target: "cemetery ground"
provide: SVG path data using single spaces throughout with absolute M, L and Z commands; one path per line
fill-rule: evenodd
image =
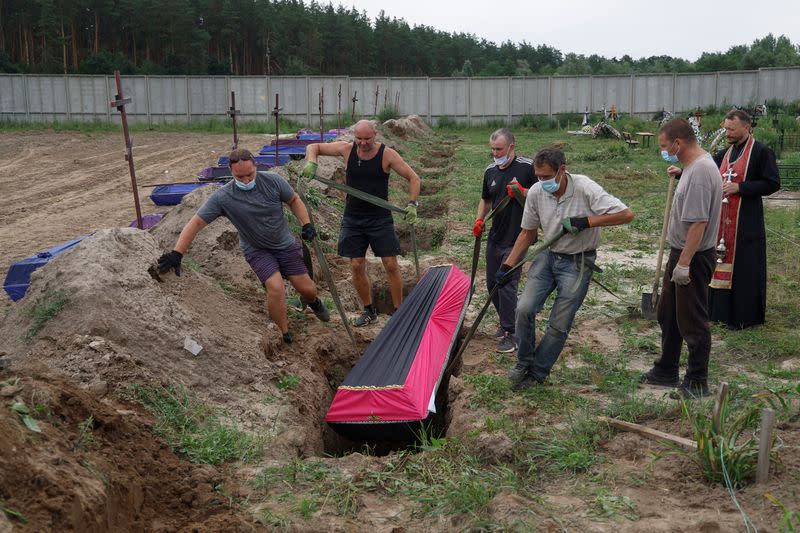
M 338 384 L 389 317 L 357 332 L 357 350 L 348 345 L 337 318 L 323 325 L 306 312 L 291 307 L 290 322 L 298 334 L 291 348 L 281 344 L 264 311 L 263 293 L 238 252 L 235 231 L 223 220 L 205 229 L 190 251 L 182 276 L 156 281 L 146 272 L 208 192 L 193 193 L 151 232 L 123 229 L 134 216 L 120 132 L 0 131 L 0 268 L 52 245 L 98 230 L 96 235 L 35 273 L 27 297 L 16 303 L 3 299 L 0 350 L 10 363 L 0 374 L 0 531 L 129 530 L 174 531 L 743 531 L 745 515 L 761 531 L 794 531 L 800 523 L 800 269 L 797 261 L 800 221 L 796 200 L 765 201 L 769 264 L 767 325 L 739 332 L 714 326 L 710 373 L 712 389 L 729 382 L 729 402 L 721 439 L 733 447 L 722 451 L 733 488 L 728 489 L 718 460 L 613 429 L 597 417 L 616 418 L 694 440 L 706 433 L 714 398 L 683 404 L 663 389 L 638 386 L 638 377 L 659 355 L 660 329 L 637 313 L 642 291 L 651 292 L 667 184 L 657 147 L 630 147 L 621 141 L 569 136 L 564 130 L 516 129 L 518 154 L 529 156 L 548 143 L 566 150 L 569 171 L 589 175 L 632 208 L 637 218 L 628 226 L 604 229 L 597 278 L 622 300 L 593 284 L 547 385 L 514 393 L 504 377 L 514 355 L 494 353 L 497 316 L 490 311 L 449 384 L 445 432 L 423 434 L 415 445 L 397 449 L 343 442 L 325 428 L 323 417 Z M 488 128 L 383 133 L 424 180 L 420 211 L 423 266 L 452 262 L 469 273 L 473 241 L 471 234 L 484 167 L 489 163 Z M 230 134 L 137 130 L 133 141 L 139 184 L 188 181 L 230 146 Z M 343 199 L 337 192 L 315 188 L 310 194 L 340 292 L 351 316 L 358 310 L 346 263 L 333 255 Z M 764 405 L 775 408 L 777 423 L 770 480 L 755 486 L 748 461 L 757 445 L 758 415 Z M 470 324 L 487 297 L 481 259 L 476 294 L 465 322 Z M 189 333 L 205 347 L 197 357 L 181 348 Z M 266 137 L 249 131 L 239 145 L 257 150 Z M 332 176 L 341 175 L 340 164 L 329 160 L 319 167 Z M 413 287 L 413 265 L 402 261 L 407 290 Z M 399 204 L 406 196 L 397 180 L 390 196 Z M 382 269 L 373 263 L 370 272 L 379 292 Z M 150 204 L 141 188 L 144 213 L 161 211 Z M 407 248 L 407 229 L 399 222 L 398 231 Z M 326 284 L 319 278 L 325 302 L 331 307 Z

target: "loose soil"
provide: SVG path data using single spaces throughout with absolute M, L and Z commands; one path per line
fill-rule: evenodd
M 290 512 L 251 483 L 262 467 L 315 459 L 353 480 L 390 468 L 398 455 L 341 454 L 345 446 L 326 432 L 323 418 L 337 385 L 385 324 L 392 309 L 380 259 L 367 258 L 375 299 L 383 313 L 375 324 L 354 330 L 357 345 L 351 345 L 333 308 L 330 324 L 319 323 L 308 310 L 289 309 L 295 342 L 287 347 L 266 314 L 263 291 L 239 253 L 236 230 L 225 220 L 214 221 L 194 242 L 181 276 L 154 274 L 152 267 L 159 255 L 171 246 L 183 225 L 211 191 L 200 189 L 174 209 L 153 207 L 141 188 L 143 213 L 168 212 L 162 223 L 149 232 L 124 227 L 135 217 L 120 134 L 33 133 L 0 134 L 0 267 L 64 241 L 96 231 L 94 235 L 34 273 L 28 295 L 13 305 L 4 295 L 0 333 L 0 500 L 5 507 L 25 514 L 27 525 L 0 512 L 0 531 L 242 531 L 275 529 L 254 521 L 257 514 Z M 600 435 L 599 465 L 593 470 L 617 496 L 636 502 L 638 519 L 599 517 L 591 494 L 584 495 L 567 477 L 539 481 L 534 495 L 501 488 L 486 507 L 490 519 L 539 531 L 741 531 L 741 518 L 724 489 L 700 479 L 688 458 L 631 434 L 604 432 Z M 183 386 L 193 395 L 226 415 L 238 429 L 265 437 L 268 444 L 255 464 L 230 463 L 220 467 L 191 464 L 154 433 L 154 419 L 138 404 L 124 399 L 132 384 Z M 508 365 L 487 333 L 497 326 L 490 318 L 470 345 L 448 388 L 447 437 L 470 440 L 484 463 L 503 468 L 526 447 L 486 424 L 497 414 L 474 404 L 474 391 L 464 383 L 469 375 L 503 376 Z M 461 531 L 475 518 L 466 512 L 450 516 L 420 514 L 402 490 L 360 493 L 354 517 L 336 514 L 330 503 L 285 526 L 294 531 Z M 133 140 L 139 183 L 192 181 L 194 173 L 213 163 L 231 140 L 228 135 L 140 133 Z M 782 454 L 783 464 L 766 486 L 748 488 L 736 494 L 760 531 L 776 531 L 780 515 L 762 496 L 768 490 L 794 509 L 800 456 L 793 447 Z M 469 224 L 449 218 L 450 203 L 440 197 L 442 188 L 425 185 L 420 203 L 426 218 L 417 229 L 421 268 L 453 261 L 468 270 L 470 259 L 433 256 L 428 250 L 440 246 L 447 231 L 469 235 Z M 620 348 L 614 318 L 580 311 L 561 363 L 579 369 L 581 349 L 612 353 Z M 349 319 L 362 308 L 350 281 L 349 263 L 333 254 L 340 214 L 327 203 L 318 213 L 319 228 L 329 235 L 327 256 Z M 446 178 L 458 140 L 433 145 L 416 160 L 436 168 L 415 167 L 423 178 Z M 433 134 L 413 119 L 400 124 L 386 142 L 413 153 L 415 147 L 401 146 L 402 138 L 431 140 Z M 68 297 L 62 310 L 35 332 L 30 309 L 59 293 Z M 41 434 L 30 431 L 9 407 L 17 401 L 36 409 Z M 691 438 L 687 425 L 678 415 L 650 421 L 654 428 Z M 417 283 L 410 254 L 400 260 L 407 292 Z M 321 160 L 320 174 L 342 180 L 340 160 Z M 800 424 L 788 423 L 778 429 L 786 444 L 800 440 Z M 608 252 L 605 257 L 624 264 L 652 264 L 652 259 Z M 544 410 L 535 405 L 513 414 L 516 420 L 541 421 Z M 240 145 L 256 150 L 267 141 L 265 136 L 243 135 Z M 204 346 L 197 356 L 182 348 L 188 335 Z M 313 256 L 315 275 L 323 299 L 331 297 Z M 409 250 L 409 228 L 397 223 L 404 250 Z M 603 397 L 589 384 L 580 393 L 593 402 Z M 341 201 L 339 192 L 315 185 L 324 196 Z M 468 325 L 477 313 L 475 302 L 467 315 Z M 91 441 L 86 440 L 86 421 L 91 418 Z M 485 284 L 482 271 L 475 283 L 482 290 Z M 284 385 L 290 376 L 298 381 L 294 388 Z

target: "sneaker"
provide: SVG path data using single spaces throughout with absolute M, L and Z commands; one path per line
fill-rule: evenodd
M 529 373 L 529 369 L 527 365 L 522 363 L 518 361 L 512 368 L 508 371 L 507 376 L 512 385 L 512 387 L 517 385 L 528 377 Z
M 291 332 L 287 330 L 287 332 L 282 334 L 282 339 L 285 344 L 292 344 L 293 340 L 293 336 Z
M 508 353 L 516 351 L 518 347 L 514 335 L 507 333 L 500 339 L 497 345 L 496 350 L 497 353 Z
M 667 377 L 657 374 L 653 368 L 640 377 L 640 383 L 649 385 L 665 387 L 677 387 L 679 382 L 677 375 L 673 377 Z
M 679 385 L 676 390 L 671 393 L 670 396 L 675 399 L 685 399 L 689 400 L 698 399 L 709 395 L 710 393 L 707 383 L 703 382 L 687 382 L 685 381 Z
M 491 336 L 496 339 L 501 339 L 505 336 L 506 332 L 505 331 L 502 327 L 498 327 L 497 331 Z
M 543 385 L 545 383 L 539 380 L 528 374 L 525 378 L 512 386 L 512 390 L 517 391 L 523 391 L 531 388 L 537 386 Z
M 366 308 L 363 312 L 354 322 L 354 327 L 362 327 L 367 325 L 373 322 L 377 319 L 377 313 L 374 308 L 370 309 Z
M 309 305 L 314 314 L 320 321 L 325 322 L 329 322 L 330 318 L 330 315 L 328 310 L 318 297 L 314 302 Z

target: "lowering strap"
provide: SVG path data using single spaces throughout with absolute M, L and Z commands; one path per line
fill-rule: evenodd
M 328 186 L 377 206 L 406 215 L 407 211 L 383 199 L 341 183 L 315 175 L 313 179 Z M 420 278 L 418 255 L 415 229 L 414 225 L 410 225 L 412 248 L 417 278 Z
M 342 320 L 342 322 L 354 347 L 358 348 L 348 320 L 342 304 L 326 259 L 319 242 L 319 237 L 315 236 L 312 242 L 320 265 L 320 268 L 328 284 L 331 296 Z M 311 208 L 304 194 L 301 189 L 302 182 L 298 173 L 296 191 L 299 197 L 304 204 L 308 213 L 310 222 L 315 225 Z
M 473 252 L 469 295 L 467 303 L 471 302 L 471 299 L 474 293 L 475 288 L 474 286 L 480 254 L 482 236 L 482 232 L 480 236 L 475 237 L 475 242 Z M 510 203 L 511 197 L 505 196 L 496 207 L 489 212 L 484 218 L 484 223 L 488 222 L 496 215 L 502 212 L 508 205 Z M 515 195 L 514 197 L 524 209 L 524 200 L 520 197 Z
M 480 323 L 492 302 L 493 297 L 500 287 L 500 284 L 496 284 L 490 292 L 484 305 L 475 319 L 450 365 L 452 365 L 459 360 L 478 328 Z M 533 259 L 546 250 L 559 239 L 567 233 L 562 227 L 561 231 L 551 238 L 541 242 L 535 246 L 525 257 L 508 271 L 504 276 L 506 279 L 516 271 L 521 268 L 523 264 Z

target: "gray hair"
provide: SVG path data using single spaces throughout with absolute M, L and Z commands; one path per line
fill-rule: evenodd
M 543 148 L 537 152 L 533 159 L 534 166 L 539 167 L 545 164 L 551 167 L 552 170 L 557 171 L 561 166 L 566 164 L 566 158 L 563 151 L 555 148 Z
M 490 136 L 490 142 L 497 141 L 498 137 L 502 137 L 506 140 L 509 145 L 515 145 L 515 138 L 512 132 L 507 128 L 500 128 L 493 132 Z

